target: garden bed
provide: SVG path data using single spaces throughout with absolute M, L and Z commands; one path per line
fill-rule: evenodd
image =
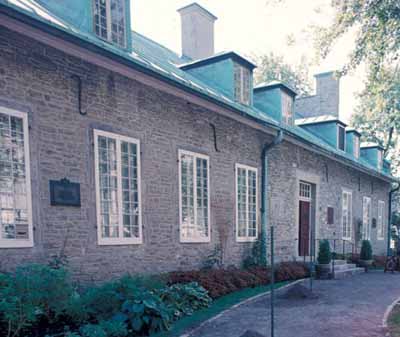
M 6 332 L 1 336 L 12 337 L 37 337 L 41 336 L 56 337 L 119 337 L 144 336 L 169 330 L 175 323 L 185 325 L 183 318 L 193 316 L 185 322 L 198 321 L 244 299 L 269 290 L 270 272 L 267 268 L 254 267 L 245 270 L 237 268 L 180 272 L 148 277 L 128 275 L 101 285 L 91 285 L 79 290 L 70 279 L 68 271 L 64 268 L 55 268 L 45 265 L 31 265 L 18 268 L 16 272 L 11 274 L 0 274 L 0 331 Z M 276 282 L 296 280 L 308 276 L 308 269 L 300 263 L 291 262 L 278 265 L 275 272 Z M 202 311 L 212 305 L 208 310 Z

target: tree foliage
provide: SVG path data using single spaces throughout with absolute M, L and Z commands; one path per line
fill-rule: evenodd
M 318 49 L 323 57 L 327 56 L 338 39 L 350 31 L 355 30 L 356 38 L 355 43 L 355 47 L 351 55 L 350 60 L 344 69 L 344 72 L 357 67 L 360 63 L 365 62 L 371 66 L 371 75 L 376 75 L 380 70 L 382 66 L 399 62 L 400 50 L 400 0 L 332 0 L 332 5 L 336 12 L 333 24 L 329 27 L 319 28 L 317 36 L 317 43 Z
M 352 117 L 352 124 L 361 131 L 364 140 L 375 142 L 381 145 L 384 149 L 384 157 L 392 161 L 393 173 L 399 173 L 400 165 L 400 146 L 399 142 L 400 130 L 400 72 L 390 67 L 381 67 L 380 71 L 376 74 L 370 71 L 364 90 L 359 94 L 360 103 L 356 111 Z
M 255 81 L 257 85 L 264 82 L 270 82 L 275 80 L 283 82 L 291 87 L 301 96 L 310 94 L 312 86 L 309 79 L 309 72 L 307 62 L 302 62 L 298 67 L 293 67 L 285 62 L 283 56 L 270 53 L 260 56 L 258 56 L 256 62 L 259 65 L 255 72 Z

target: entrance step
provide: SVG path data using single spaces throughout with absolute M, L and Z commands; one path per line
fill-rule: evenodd
M 335 261 L 334 259 L 335 266 L 338 265 L 343 265 L 347 264 L 347 261 L 346 260 L 342 260 L 336 259 Z
M 356 268 L 356 264 L 346 264 L 348 263 L 342 264 L 338 264 L 338 266 L 335 262 L 335 271 L 344 271 L 342 270 L 352 269 Z
M 334 278 L 337 279 L 341 279 L 353 276 L 353 275 L 360 274 L 365 272 L 365 269 L 363 268 L 355 267 L 337 270 L 335 266 L 335 273 Z

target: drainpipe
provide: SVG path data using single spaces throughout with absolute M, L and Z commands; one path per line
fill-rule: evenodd
M 262 254 L 261 259 L 261 263 L 266 266 L 267 263 L 267 230 L 268 228 L 267 223 L 268 203 L 267 199 L 268 177 L 268 153 L 271 149 L 279 144 L 283 141 L 283 134 L 282 130 L 279 130 L 277 135 L 271 143 L 267 143 L 263 146 L 261 159 L 262 161 L 262 173 L 261 206 L 261 252 Z
M 388 209 L 389 207 L 388 222 L 388 231 L 387 252 L 387 256 L 391 255 L 390 252 L 391 231 L 392 217 L 392 200 L 393 194 L 399 190 L 400 188 L 400 183 L 398 183 L 398 186 L 390 191 L 389 194 L 389 202 Z

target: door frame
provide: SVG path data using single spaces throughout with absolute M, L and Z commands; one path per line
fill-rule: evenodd
M 301 181 L 315 185 L 315 218 L 314 222 L 315 234 L 315 238 L 319 238 L 320 226 L 320 222 L 319 197 L 320 181 L 321 179 L 319 175 L 313 174 L 296 168 L 295 199 L 294 197 L 295 206 L 294 204 L 295 214 L 295 224 L 294 228 L 295 230 L 294 235 L 295 235 L 294 239 L 298 238 L 299 230 L 299 211 L 300 213 L 299 204 L 300 199 L 299 194 L 299 187 Z M 294 245 L 294 252 L 293 256 L 299 259 L 304 257 L 299 256 L 299 248 L 298 239 Z M 315 241 L 313 249 L 317 253 L 318 246 Z M 310 250 L 312 244 L 310 242 Z

